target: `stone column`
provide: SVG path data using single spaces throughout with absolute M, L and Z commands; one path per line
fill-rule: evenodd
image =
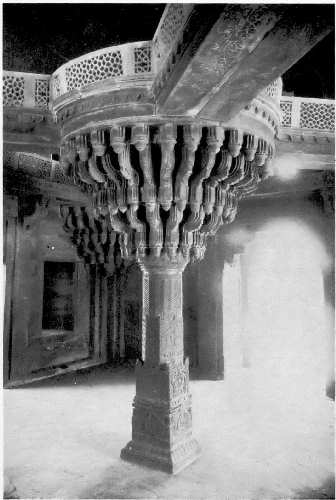
M 199 446 L 192 436 L 191 396 L 189 392 L 189 372 L 188 359 L 184 360 L 182 301 L 182 273 L 188 261 L 180 256 L 174 260 L 161 257 L 145 257 L 141 259 L 140 265 L 144 274 L 144 297 L 146 320 L 144 325 L 145 357 L 144 365 L 136 365 L 136 394 L 133 405 L 132 440 L 121 452 L 121 458 L 144 465 L 151 466 L 170 473 L 177 473 L 196 459 L 199 454 Z
M 188 388 L 188 362 L 184 360 L 183 340 L 182 273 L 188 261 L 195 262 L 203 258 L 208 238 L 214 235 L 221 226 L 233 222 L 237 212 L 239 200 L 254 191 L 265 174 L 265 169 L 273 155 L 273 144 L 237 129 L 225 129 L 219 126 L 201 126 L 197 123 L 178 123 L 174 121 L 165 123 L 136 122 L 132 127 L 113 122 L 109 129 L 92 130 L 89 138 L 86 133 L 68 138 L 64 146 L 64 164 L 71 165 L 70 174 L 92 198 L 93 211 L 98 226 L 105 222 L 117 236 L 116 247 L 124 261 L 137 261 L 142 269 L 145 318 L 142 333 L 144 363 L 136 368 L 136 396 L 134 402 L 132 440 L 122 451 L 121 458 L 172 473 L 176 473 L 192 462 L 199 453 L 198 445 L 192 437 L 191 426 L 191 400 Z M 90 241 L 85 247 L 89 253 L 92 248 Z

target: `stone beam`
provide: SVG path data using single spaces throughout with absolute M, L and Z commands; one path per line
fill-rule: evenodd
M 225 80 L 216 95 L 209 101 L 205 103 L 203 109 L 199 110 L 198 117 L 206 118 L 210 116 L 219 119 L 224 116 L 228 121 L 247 104 L 264 88 L 271 82 L 284 73 L 332 30 L 334 15 L 331 7 L 326 6 L 310 5 L 301 6 L 297 5 L 287 5 L 284 13 L 279 21 L 269 33 L 265 36 L 254 50 L 237 64 L 235 69 Z
M 205 97 L 210 95 L 221 83 L 225 75 L 248 53 L 258 44 L 260 40 L 275 24 L 279 17 L 279 8 L 272 6 L 248 5 L 194 5 L 187 21 L 182 31 L 178 32 L 176 36 L 174 50 L 170 49 L 170 55 L 160 69 L 157 75 L 153 86 L 158 105 L 158 110 L 162 113 L 186 113 L 193 114 L 193 111 Z
M 175 49 L 157 74 L 153 87 L 160 113 L 175 114 L 187 113 L 188 115 L 227 121 L 236 114 L 269 84 L 282 74 L 308 51 L 332 29 L 332 15 L 322 7 L 312 6 L 270 5 L 227 5 L 223 6 L 195 5 L 192 10 L 182 32 L 180 32 L 175 43 Z

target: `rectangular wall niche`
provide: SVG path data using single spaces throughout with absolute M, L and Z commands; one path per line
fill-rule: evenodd
M 42 330 L 74 331 L 74 315 L 73 311 L 74 293 L 74 282 L 75 264 L 70 262 L 44 262 L 44 277 L 43 306 Z

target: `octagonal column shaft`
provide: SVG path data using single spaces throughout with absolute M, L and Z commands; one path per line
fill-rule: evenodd
M 199 448 L 192 435 L 191 397 L 189 391 L 189 371 L 188 360 L 184 360 L 183 339 L 182 294 L 182 273 L 187 261 L 173 262 L 160 258 L 142 260 L 141 266 L 144 274 L 143 284 L 144 288 L 146 322 L 144 322 L 145 364 L 136 366 L 136 394 L 133 405 L 132 432 L 132 441 L 121 451 L 121 458 L 171 473 L 177 473 L 196 459 L 199 454 Z

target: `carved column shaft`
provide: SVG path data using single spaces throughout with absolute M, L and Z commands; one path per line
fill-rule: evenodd
M 168 264 L 166 268 L 161 265 L 140 266 L 143 268 L 145 287 L 145 300 L 148 304 L 148 308 L 146 312 L 146 321 L 147 325 L 146 332 L 146 362 L 151 365 L 155 366 L 162 363 L 179 362 L 183 360 L 183 328 L 182 305 L 182 267 L 185 264 Z
M 166 262 L 161 258 L 143 259 L 140 264 L 144 274 L 144 304 L 146 317 L 144 337 L 145 343 L 144 364 L 136 366 L 136 394 L 133 405 L 132 440 L 122 451 L 122 458 L 154 466 L 167 472 L 176 473 L 198 457 L 198 446 L 192 435 L 191 397 L 189 391 L 188 361 L 184 361 L 183 342 L 182 289 L 182 273 L 186 263 L 184 259 L 174 262 Z

